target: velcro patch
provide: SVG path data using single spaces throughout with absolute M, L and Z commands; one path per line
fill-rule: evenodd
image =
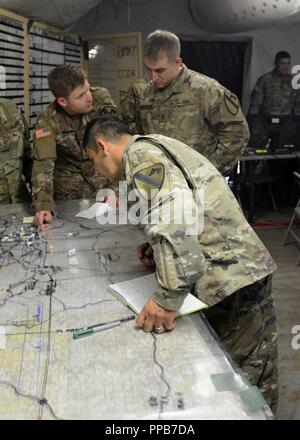
M 40 128 L 35 130 L 35 135 L 37 140 L 51 136 L 51 129 L 47 127 L 43 128 Z
M 146 168 L 141 170 L 134 174 L 133 179 L 135 186 L 139 191 L 143 197 L 145 197 L 149 200 L 155 197 L 160 190 L 163 184 L 165 176 L 165 169 L 163 165 L 159 163 Z
M 228 111 L 231 115 L 235 116 L 238 114 L 240 107 L 238 99 L 235 95 L 231 94 L 230 94 L 226 92 L 224 96 L 225 105 Z

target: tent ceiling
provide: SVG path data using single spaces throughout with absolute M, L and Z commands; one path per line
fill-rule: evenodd
M 300 20 L 300 0 L 190 0 L 190 10 L 194 20 L 201 28 L 210 32 L 221 33 L 227 33 L 242 32 L 257 29 L 266 28 L 275 25 L 281 20 L 291 19 L 295 18 Z
M 213 33 L 228 33 L 241 32 L 264 28 L 275 25 L 281 20 L 281 23 L 292 22 L 296 20 L 300 21 L 300 0 L 181 0 L 188 16 L 192 17 L 199 29 Z M 0 0 L 0 6 L 11 11 L 35 20 L 44 22 L 63 29 L 67 29 L 80 20 L 86 21 L 82 17 L 90 12 L 95 19 L 94 26 L 98 26 L 98 20 L 106 19 L 101 15 L 105 9 L 104 5 L 110 4 L 115 10 L 115 14 L 117 18 L 119 8 L 128 8 L 128 22 L 132 12 L 145 6 L 149 10 L 149 4 L 153 6 L 152 15 L 167 15 L 174 12 L 169 10 L 169 2 L 159 2 L 159 6 L 152 0 Z
M 66 29 L 68 27 L 99 4 L 102 0 L 4 0 L 0 0 L 0 7 L 1 7 L 34 20 L 43 22 L 62 29 Z

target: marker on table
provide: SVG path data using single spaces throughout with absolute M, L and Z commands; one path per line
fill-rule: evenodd
M 135 315 L 131 315 L 127 317 L 107 323 L 91 326 L 85 328 L 79 329 L 73 332 L 73 338 L 76 339 L 94 334 L 94 333 L 102 331 L 116 327 L 120 325 L 124 322 L 135 319 Z
M 40 322 L 41 314 L 41 307 L 39 304 L 37 307 L 37 313 L 36 318 L 37 316 L 37 321 Z

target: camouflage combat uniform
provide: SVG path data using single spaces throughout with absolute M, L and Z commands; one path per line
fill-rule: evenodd
M 22 178 L 22 173 L 27 182 L 30 182 L 32 160 L 32 156 L 29 138 L 29 131 L 26 123 L 22 115 L 19 111 L 15 103 L 4 98 L 0 98 L 0 203 L 15 203 L 30 200 L 30 196 L 28 191 Z
M 128 186 L 128 191 L 134 188 L 149 205 L 144 219 L 140 222 L 147 238 L 154 251 L 154 258 L 156 265 L 157 286 L 152 298 L 167 310 L 178 310 L 190 290 L 209 306 L 207 314 L 210 323 L 215 329 L 231 356 L 244 371 L 251 382 L 259 387 L 270 404 L 275 404 L 277 399 L 277 377 L 276 318 L 271 291 L 271 275 L 276 267 L 270 255 L 245 218 L 234 196 L 222 176 L 208 160 L 197 152 L 179 141 L 158 135 L 146 137 L 134 136 L 124 153 L 124 173 Z M 170 209 L 172 219 L 179 212 L 187 209 L 184 203 L 192 189 L 194 196 L 197 191 L 203 191 L 203 230 L 193 235 L 189 231 L 188 220 L 163 222 L 163 213 Z M 157 212 L 156 221 L 147 224 L 146 220 Z M 216 319 L 221 315 L 221 320 Z
M 82 147 L 82 142 L 85 128 L 88 122 L 95 117 L 104 114 L 119 114 L 117 109 L 107 90 L 103 88 L 91 89 L 93 97 L 93 109 L 90 113 L 70 116 L 55 102 L 47 106 L 38 117 L 36 125 L 34 148 L 34 160 L 32 176 L 33 202 L 36 210 L 53 211 L 53 199 L 62 200 L 88 198 L 93 198 L 99 189 L 110 186 L 107 180 L 100 176 L 95 176 L 93 164 Z
M 155 89 L 151 82 L 146 85 L 142 82 L 133 85 L 120 102 L 120 110 L 124 121 L 129 124 L 135 124 L 136 133 L 143 134 L 156 133 L 175 138 L 187 144 L 202 154 L 212 162 L 223 175 L 228 174 L 234 167 L 249 139 L 248 126 L 246 122 L 237 97 L 213 79 L 188 69 L 183 66 L 175 82 L 162 90 Z
M 300 89 L 297 89 L 296 92 L 295 102 L 294 111 L 294 115 L 300 116 Z
M 268 115 L 268 114 L 281 116 L 294 114 L 295 108 L 297 91 L 292 86 L 293 75 L 289 75 L 285 77 L 279 75 L 274 68 L 274 70 L 260 77 L 257 82 L 252 92 L 249 110 L 249 114 L 252 115 L 263 114 Z
M 120 111 L 125 121 L 133 133 L 143 134 L 143 127 L 142 122 L 140 119 L 141 114 L 139 108 L 140 102 L 140 98 L 148 86 L 148 82 L 144 79 L 140 79 L 133 83 L 130 87 L 126 93 L 122 97 L 120 103 Z

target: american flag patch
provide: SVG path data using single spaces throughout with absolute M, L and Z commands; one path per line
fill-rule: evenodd
M 51 135 L 51 131 L 50 128 L 46 127 L 47 128 L 42 128 L 38 129 L 35 131 L 35 135 L 37 140 L 43 138 L 47 137 Z

